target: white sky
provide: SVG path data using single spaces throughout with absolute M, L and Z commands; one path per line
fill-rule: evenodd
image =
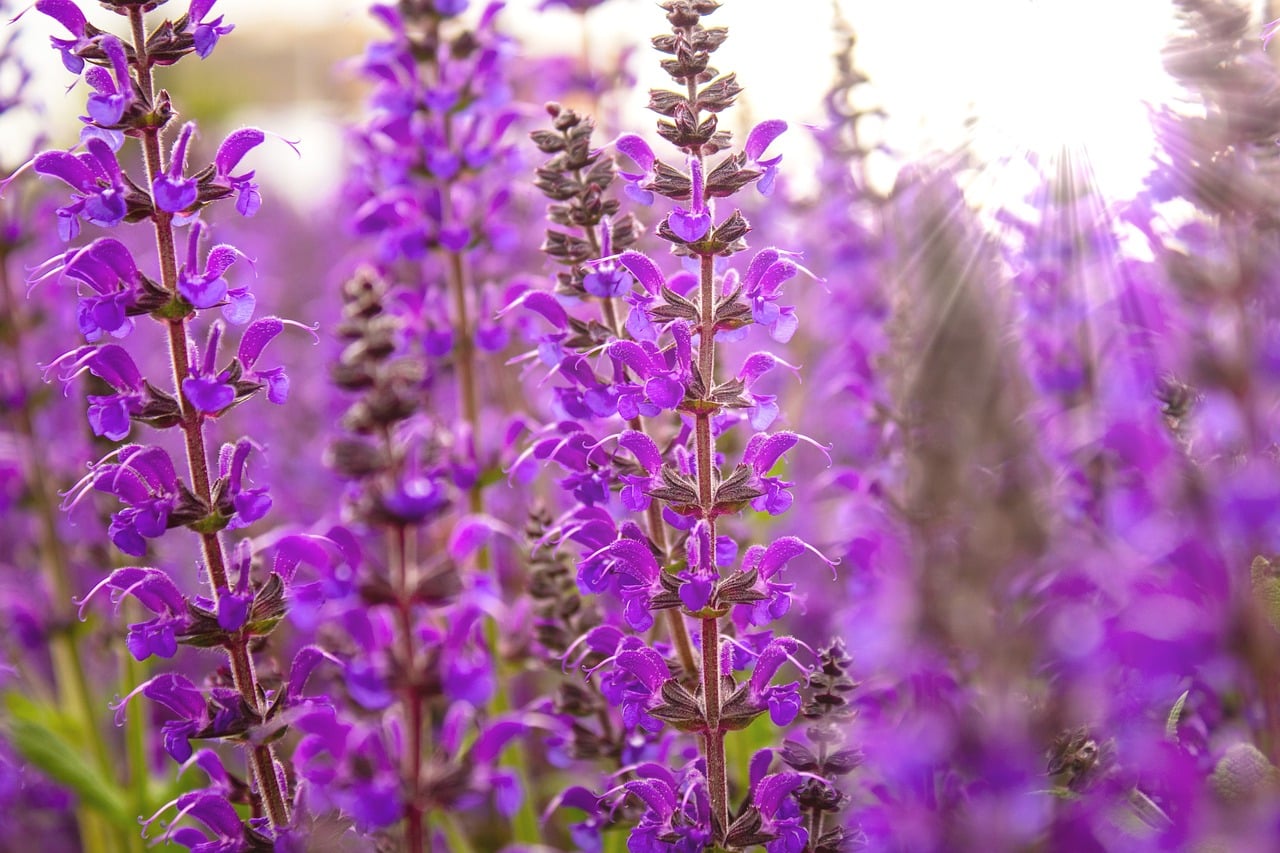
M 971 137 L 978 153 L 989 160 L 1026 147 L 1046 148 L 1062 142 L 1086 146 L 1103 183 L 1121 186 L 1139 170 L 1150 143 L 1141 101 L 1170 97 L 1170 87 L 1159 65 L 1159 51 L 1170 27 L 1169 0 L 839 0 L 858 34 L 857 66 L 872 78 L 871 95 L 890 112 L 885 141 L 905 155 L 952 149 Z M 731 37 L 716 57 L 718 68 L 738 71 L 752 119 L 779 117 L 795 122 L 821 120 L 821 99 L 832 78 L 832 0 L 727 0 L 711 21 L 730 27 Z M 277 33 L 303 50 L 336 21 L 344 31 L 376 32 L 359 0 L 221 0 L 214 9 L 247 33 Z M 632 97 L 634 109 L 642 108 L 647 88 L 666 84 L 646 39 L 664 28 L 661 13 L 650 0 L 611 0 L 588 18 L 597 59 L 623 44 L 639 41 L 640 83 Z M 581 35 L 575 15 L 557 10 L 535 14 L 536 0 L 510 0 L 505 16 L 508 28 L 537 52 L 578 51 Z M 30 53 L 40 61 L 41 85 L 57 103 L 68 76 L 43 44 L 54 28 L 41 15 L 23 19 L 33 30 L 24 40 Z M 13 161 L 7 149 L 17 133 L 0 127 L 0 161 Z M 298 115 L 308 134 L 325 135 L 325 121 Z M 326 155 L 337 153 L 335 136 L 310 149 Z M 786 142 L 801 158 L 806 152 L 798 133 Z M 85 4 L 93 20 L 103 15 L 94 4 Z M 973 134 L 966 130 L 966 120 L 978 117 Z M 170 3 L 181 11 L 183 0 Z

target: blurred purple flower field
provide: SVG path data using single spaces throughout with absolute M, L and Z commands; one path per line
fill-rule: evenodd
M 259 33 L 211 0 L 1 1 L 0 226 L 0 754 L 0 851 L 593 851 L 1258 851 L 1280 849 L 1280 81 L 1268 40 L 1276 25 L 1234 0 L 1169 0 L 1159 85 L 1132 131 L 1102 90 L 1130 91 L 1116 56 L 1140 54 L 1151 33 L 1124 34 L 1100 77 L 1082 55 L 1060 89 L 1008 77 L 1036 130 L 991 145 L 1014 124 L 995 97 L 975 94 L 965 143 L 900 148 L 893 97 L 877 98 L 856 4 L 836 4 L 803 51 L 831 56 L 824 79 L 800 79 L 779 43 L 720 50 L 780 11 L 739 0 L 667 0 L 640 11 L 621 0 L 549 0 L 512 9 L 479 0 L 405 0 L 361 6 L 361 28 L 275 30 Z M 791 88 L 796 113 L 760 109 L 748 79 Z M 66 95 L 47 91 L 37 57 L 46 40 Z M 643 21 L 618 51 L 599 32 L 620 21 Z M 822 96 L 820 117 L 803 114 L 802 91 Z M 74 127 L 57 116 L 57 96 L 76 107 Z M 307 114 L 329 123 L 312 149 Z M 652 81 L 646 114 L 627 106 Z

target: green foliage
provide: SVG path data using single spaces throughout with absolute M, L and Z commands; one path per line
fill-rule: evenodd
M 3 700 L 8 713 L 6 728 L 9 739 L 22 757 L 50 778 L 74 792 L 83 804 L 107 818 L 115 827 L 138 832 L 137 818 L 121 795 L 115 780 L 105 778 L 87 758 L 76 729 L 67 718 L 55 709 L 35 702 L 15 693 L 7 693 Z

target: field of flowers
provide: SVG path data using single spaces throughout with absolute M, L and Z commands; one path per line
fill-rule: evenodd
M 665 0 L 646 9 L 647 33 L 609 61 L 590 49 L 590 21 L 621 0 L 541 0 L 540 14 L 582 18 L 554 56 L 529 52 L 499 1 L 405 0 L 370 5 L 374 39 L 344 61 L 358 107 L 346 111 L 325 199 L 300 205 L 273 195 L 269 164 L 308 146 L 276 103 L 277 122 L 226 126 L 218 79 L 248 109 L 272 96 L 271 75 L 219 60 L 245 30 L 208 0 L 1 0 L 0 113 L 39 130 L 0 139 L 0 851 L 259 853 L 263 851 L 680 851 L 1280 851 L 1280 72 L 1266 50 L 1274 28 L 1235 0 L 1178 0 L 1163 62 L 1178 98 L 1149 106 L 1156 147 L 1128 195 L 1103 191 L 1081 146 L 1015 150 L 996 162 L 966 147 L 930 154 L 897 151 L 876 134 L 894 105 L 870 105 L 852 20 L 838 11 L 812 42 L 832 52 L 822 122 L 757 112 L 720 48 L 741 20 L 769 13 L 750 0 Z M 80 116 L 78 137 L 52 118 L 30 57 L 49 38 Z M 621 106 L 642 64 L 662 69 L 645 118 Z M 1016 192 L 983 190 L 1017 169 Z

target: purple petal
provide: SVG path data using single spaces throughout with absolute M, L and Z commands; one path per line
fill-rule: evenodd
M 182 390 L 187 398 L 197 410 L 206 413 L 216 413 L 231 405 L 235 398 L 235 391 L 232 387 L 221 382 L 214 378 L 196 377 L 190 377 L 182 381 Z
M 789 561 L 807 550 L 817 556 L 829 565 L 834 567 L 839 562 L 830 560 L 813 546 L 796 536 L 784 536 L 773 542 L 763 554 L 759 567 L 760 576 L 767 580 L 786 566 Z
M 530 726 L 526 723 L 516 719 L 503 719 L 490 724 L 476 741 L 471 750 L 471 755 L 474 760 L 480 763 L 487 764 L 496 761 L 506 746 L 513 738 L 530 731 Z
M 684 397 L 685 389 L 681 383 L 667 376 L 663 375 L 654 377 L 644 384 L 646 396 L 654 403 L 663 409 L 674 409 Z
M 184 276 L 179 279 L 179 293 L 196 308 L 201 309 L 211 308 L 223 301 L 227 294 L 228 288 L 226 281 L 220 278 L 207 279 L 202 277 L 196 278 L 188 278 Z
M 266 136 L 262 130 L 255 128 L 245 128 L 234 132 L 225 139 L 216 153 L 214 161 L 218 176 L 227 177 L 248 151 L 264 142 Z
M 689 611 L 696 613 L 706 607 L 709 601 L 713 587 L 713 582 L 709 578 L 699 577 L 688 580 L 680 587 L 679 594 L 682 602 Z
M 643 347 L 635 342 L 622 340 L 616 340 L 609 344 L 607 351 L 610 357 L 615 359 L 631 369 L 638 377 L 647 378 L 654 371 L 654 364 L 649 352 Z
M 668 225 L 675 234 L 687 243 L 693 243 L 701 239 L 708 233 L 711 223 L 711 218 L 709 214 L 704 212 L 690 212 L 678 206 L 671 213 L 668 218 Z
M 645 470 L 650 474 L 654 474 L 661 468 L 662 462 L 661 455 L 655 442 L 645 433 L 634 430 L 626 430 L 618 437 L 618 445 L 630 451 Z
M 530 291 L 518 299 L 516 304 L 520 304 L 541 315 L 557 329 L 564 330 L 567 326 L 568 315 L 564 308 L 554 296 L 544 291 Z
M 168 175 L 160 175 L 153 184 L 153 195 L 156 205 L 162 210 L 175 213 L 185 210 L 197 200 L 198 190 L 195 180 L 181 178 L 174 178 Z
M 78 38 L 84 38 L 86 33 L 86 18 L 73 0 L 39 0 L 34 6 L 38 11 L 55 19 L 74 36 Z
M 217 604 L 217 620 L 219 625 L 224 631 L 231 632 L 237 631 L 243 626 L 248 616 L 251 600 L 250 596 L 242 596 L 234 594 L 224 588 Z
M 638 649 L 626 650 L 616 656 L 616 667 L 632 674 L 646 686 L 650 692 L 656 694 L 661 688 L 662 684 L 671 678 L 671 673 L 664 659 L 654 650 L 646 647 Z
M 168 708 L 180 717 L 187 720 L 199 720 L 205 718 L 207 707 L 206 699 L 190 680 L 178 674 L 166 673 L 152 679 L 141 688 L 143 695 Z
M 665 278 L 655 263 L 645 255 L 633 250 L 628 250 L 618 256 L 618 261 L 629 270 L 644 287 L 652 294 L 657 294 L 666 283 Z
M 58 178 L 77 190 L 85 192 L 93 191 L 95 184 L 93 173 L 84 162 L 75 156 L 65 151 L 46 151 L 37 156 L 33 162 L 32 167 L 36 173 Z
M 762 122 L 756 125 L 750 132 L 744 147 L 745 152 L 751 161 L 758 161 L 772 142 L 787 129 L 787 122 L 780 120 L 774 119 Z
M 252 369 L 265 347 L 284 330 L 284 321 L 275 317 L 266 317 L 253 322 L 246 330 L 241 340 L 238 350 L 239 360 L 246 369 Z
M 776 816 L 784 798 L 803 784 L 805 779 L 796 773 L 779 773 L 766 776 L 757 784 L 753 793 L 753 803 L 766 819 L 772 819 Z
M 632 160 L 647 173 L 652 171 L 655 163 L 655 156 L 649 145 L 639 136 L 632 134 L 624 134 L 615 143 L 616 148 Z
M 316 646 L 305 646 L 295 655 L 290 668 L 286 697 L 286 701 L 290 704 L 297 702 L 306 683 L 315 667 L 326 660 L 339 665 L 338 659 Z

